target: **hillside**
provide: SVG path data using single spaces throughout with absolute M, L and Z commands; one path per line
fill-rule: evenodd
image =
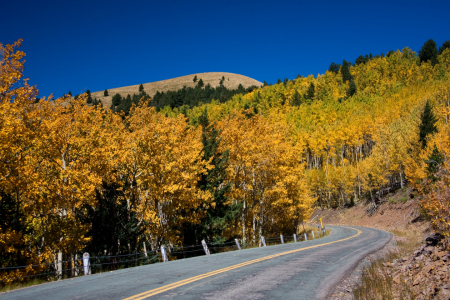
M 200 73 L 188 75 L 170 79 L 147 83 L 143 83 L 144 90 L 151 98 L 155 95 L 157 91 L 162 92 L 179 90 L 185 86 L 188 87 L 194 87 L 197 85 L 192 81 L 196 75 L 198 79 L 202 79 L 205 85 L 209 84 L 213 87 L 219 86 L 220 80 L 225 77 L 224 86 L 229 89 L 236 89 L 241 83 L 246 88 L 252 86 L 262 86 L 263 84 L 256 80 L 243 75 L 223 72 L 208 72 L 206 73 Z M 135 85 L 108 89 L 109 96 L 104 97 L 104 91 L 92 92 L 92 97 L 96 98 L 102 102 L 104 106 L 109 107 L 111 106 L 112 97 L 118 92 L 123 97 L 129 95 L 138 94 L 139 85 Z

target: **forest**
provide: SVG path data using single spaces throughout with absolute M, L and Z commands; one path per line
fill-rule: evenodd
M 439 49 L 432 40 L 427 41 L 418 54 L 407 48 L 384 55 L 359 59 L 357 63 L 333 64 L 323 75 L 303 77 L 249 90 L 229 91 L 229 98 L 219 98 L 220 87 L 198 87 L 159 95 L 151 99 L 143 94 L 127 100 L 130 108 L 120 109 L 121 101 L 112 109 L 90 104 L 89 92 L 72 99 L 70 95 L 57 99 L 38 97 L 38 89 L 23 79 L 24 57 L 20 40 L 12 45 L 1 45 L 0 102 L 0 279 L 4 282 L 44 271 L 45 266 L 37 268 L 30 266 L 52 262 L 59 252 L 68 260 L 83 252 L 99 255 L 130 254 L 140 252 L 144 240 L 154 249 L 164 244 L 172 247 L 198 244 L 203 238 L 208 242 L 222 243 L 238 238 L 244 243 L 257 242 L 260 237 L 294 233 L 309 219 L 315 207 L 332 208 L 350 206 L 362 201 L 373 201 L 382 190 L 411 186 L 421 199 L 422 210 L 438 230 L 448 235 L 450 227 L 449 177 L 450 131 L 450 50 L 446 41 Z M 19 269 L 4 269 L 24 265 L 30 267 Z

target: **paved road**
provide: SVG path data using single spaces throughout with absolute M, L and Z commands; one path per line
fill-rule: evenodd
M 343 277 L 348 275 L 365 255 L 383 247 L 391 238 L 391 234 L 380 230 L 360 227 L 330 226 L 332 234 L 324 238 L 303 242 L 236 251 L 126 269 L 107 273 L 97 274 L 45 284 L 1 294 L 0 299 L 49 299 L 125 299 L 129 300 L 152 299 L 327 299 L 335 286 Z

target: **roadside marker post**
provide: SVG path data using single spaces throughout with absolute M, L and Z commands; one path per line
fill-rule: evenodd
M 161 250 L 162 258 L 163 262 L 167 262 L 168 260 L 168 259 L 165 247 L 164 245 L 161 245 Z
M 284 242 L 283 235 L 280 235 L 281 243 L 284 244 Z
M 143 246 L 145 255 L 145 257 L 148 257 L 146 247 L 145 242 L 143 242 Z
M 266 244 L 265 239 L 262 235 L 261 238 L 261 240 L 264 247 L 266 247 Z
M 58 264 L 57 265 L 57 271 L 58 279 L 61 279 L 63 274 L 62 273 L 63 268 L 62 267 L 62 253 L 63 252 L 59 251 L 57 257 Z
M 205 240 L 202 240 L 201 242 L 206 255 L 210 255 L 210 253 L 206 243 Z
M 241 248 L 239 244 L 238 239 L 235 239 L 235 242 L 238 248 L 238 250 L 241 250 Z
M 320 223 L 322 230 L 323 228 L 322 217 L 321 219 L 320 217 Z
M 315 238 L 314 231 L 312 229 L 312 234 L 314 240 Z
M 305 241 L 307 241 L 307 237 L 306 233 L 304 233 Z
M 297 237 L 295 233 L 294 235 L 294 241 L 296 244 L 297 241 Z
M 83 260 L 84 274 L 85 276 L 90 274 L 90 269 L 89 252 L 88 254 L 87 252 L 83 254 Z

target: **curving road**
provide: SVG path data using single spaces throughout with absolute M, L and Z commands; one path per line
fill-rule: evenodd
M 391 238 L 391 234 L 381 230 L 361 227 L 327 226 L 332 229 L 332 234 L 324 238 L 303 242 L 243 250 L 137 267 L 49 283 L 0 294 L 0 299 L 50 299 L 125 299 L 129 300 L 152 299 L 264 299 L 326 299 L 332 292 L 336 284 L 350 273 L 364 256 L 383 247 Z

